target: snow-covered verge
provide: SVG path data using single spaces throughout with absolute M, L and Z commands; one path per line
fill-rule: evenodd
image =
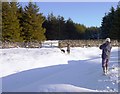
M 46 47 L 48 48 L 18 48 L 4 49 L 0 49 L 0 77 L 0 81 L 2 78 L 2 91 L 7 92 L 13 91 L 18 92 L 105 92 L 117 92 L 118 90 L 118 82 L 119 84 L 118 75 L 118 51 L 118 47 L 114 47 L 112 48 L 111 57 L 109 64 L 109 72 L 106 77 L 102 72 L 101 61 L 101 51 L 99 48 L 95 47 L 91 47 L 85 48 L 77 47 L 71 48 L 71 52 L 69 55 L 66 53 L 62 53 L 59 48 L 50 48 Z M 65 49 L 66 51 L 66 48 L 62 48 Z

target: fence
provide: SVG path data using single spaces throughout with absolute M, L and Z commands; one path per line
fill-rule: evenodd
M 37 42 L 2 42 L 2 44 L 0 48 L 19 48 L 17 47 L 26 48 L 40 48 L 41 47 L 41 43 Z
M 99 44 L 102 44 L 104 40 L 61 40 L 57 41 L 51 41 L 37 42 L 21 42 L 23 43 L 19 42 L 13 42 L 15 43 L 11 42 L 0 42 L 0 48 L 14 48 L 18 47 L 25 48 L 34 48 L 49 47 L 61 47 L 59 48 L 63 47 L 66 47 L 67 45 L 67 43 L 69 43 L 71 47 L 86 47 L 84 46 L 91 47 L 95 47 L 93 46 L 97 47 L 101 45 Z M 119 44 L 118 40 L 112 40 L 111 42 L 112 46 L 119 46 Z
M 66 47 L 67 45 L 67 43 L 69 43 L 71 47 L 86 47 L 84 46 L 89 47 L 97 47 L 101 45 L 104 41 L 105 40 L 62 40 L 60 41 L 59 42 L 59 47 Z M 112 46 L 119 46 L 119 44 L 118 40 L 112 40 L 111 42 Z
M 0 48 L 19 48 L 17 47 L 26 48 L 35 48 L 48 47 L 58 47 L 58 41 L 45 41 L 43 42 L 2 42 L 0 46 Z

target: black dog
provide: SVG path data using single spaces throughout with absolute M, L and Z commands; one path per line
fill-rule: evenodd
M 65 53 L 65 50 L 63 49 L 59 49 L 64 53 Z

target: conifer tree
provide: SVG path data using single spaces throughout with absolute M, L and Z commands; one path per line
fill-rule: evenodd
M 109 13 L 103 17 L 102 25 L 101 30 L 102 28 L 102 34 L 103 38 L 110 37 L 110 33 L 112 32 L 111 29 L 113 25 L 114 17 L 114 8 L 112 7 Z
M 24 11 L 21 5 L 18 9 L 18 17 L 21 29 L 21 31 L 22 31 L 24 19 L 23 20 Z
M 42 27 L 42 25 L 44 21 L 44 16 L 43 18 L 42 14 L 38 13 L 39 11 L 39 9 L 36 4 L 34 4 L 30 2 L 29 2 L 28 6 L 25 7 L 25 9 L 23 17 L 24 21 L 23 24 L 22 35 L 24 38 L 24 40 L 28 42 L 29 41 L 41 41 L 46 39 L 44 34 L 45 32 L 45 28 Z
M 57 30 L 58 34 L 58 39 L 61 40 L 65 39 L 66 37 L 66 33 L 67 35 L 66 31 L 65 22 L 64 17 L 63 17 L 59 15 L 57 18 L 57 28 L 58 26 Z
M 76 22 L 75 27 L 78 34 L 78 39 L 84 39 L 84 35 L 86 30 L 86 27 L 84 25 L 78 24 Z
M 109 14 L 108 13 L 109 19 L 109 26 L 108 37 L 111 37 L 112 39 L 111 35 L 114 31 L 115 33 L 114 29 L 114 25 L 115 17 L 115 11 L 114 7 L 111 7 L 111 10 Z
M 3 2 L 2 5 L 2 40 L 4 41 L 17 42 L 22 41 L 21 37 L 20 36 L 20 30 L 21 32 L 19 21 L 17 16 L 18 6 L 16 5 L 19 5 L 15 2 L 9 2 L 11 3 L 7 2 Z
M 103 17 L 102 25 L 101 29 L 102 33 L 101 31 L 102 38 L 111 37 L 109 38 L 116 39 L 120 39 L 119 37 L 120 31 L 120 8 L 119 3 L 116 10 L 112 7 L 109 13 Z
M 60 30 L 58 29 L 60 29 L 59 26 L 59 19 L 58 21 L 57 17 L 54 16 L 52 12 L 51 14 L 49 14 L 47 18 L 46 19 L 46 20 L 43 25 L 46 29 L 46 33 L 45 34 L 47 39 L 50 40 L 54 40 L 59 39 L 59 35 L 61 34 L 58 34 Z
M 74 23 L 71 18 L 69 18 L 66 23 L 66 29 L 67 35 L 67 39 L 77 39 L 78 33 L 76 30 L 75 24 Z
M 0 0 L 0 41 L 2 41 L 2 2 Z
M 117 5 L 117 9 L 114 15 L 114 20 L 113 25 L 111 31 L 113 32 L 110 33 L 110 37 L 114 39 L 120 39 L 119 34 L 120 36 L 120 7 L 118 6 Z

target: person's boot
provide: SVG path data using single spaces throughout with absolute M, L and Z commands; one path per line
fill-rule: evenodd
M 106 73 L 108 73 L 108 67 L 106 65 Z
M 105 68 L 104 66 L 103 68 L 103 73 L 105 74 L 106 73 Z

